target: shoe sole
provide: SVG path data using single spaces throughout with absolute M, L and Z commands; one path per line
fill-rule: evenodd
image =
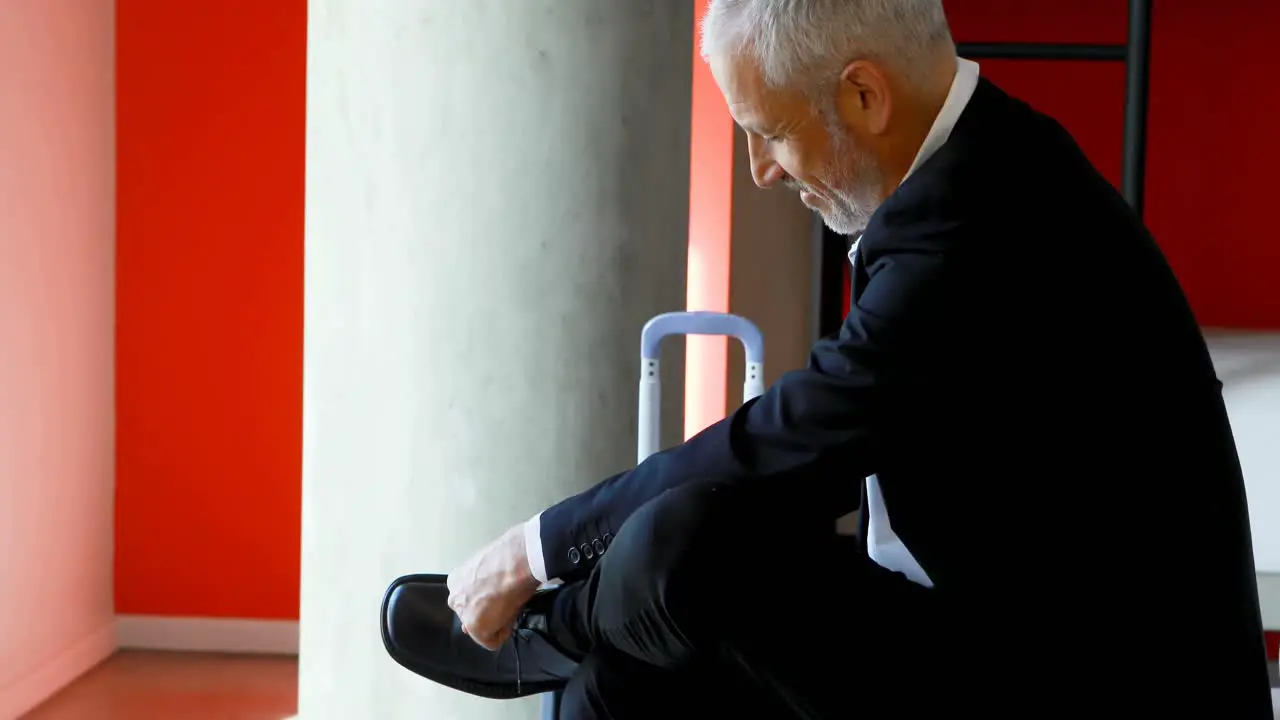
M 385 591 L 380 610 L 380 628 L 384 647 L 393 660 L 410 672 L 455 690 L 477 696 L 499 700 L 509 700 L 552 692 L 562 689 L 566 685 L 565 681 L 544 681 L 523 683 L 486 683 L 451 674 L 434 667 L 425 667 L 402 655 L 390 635 L 388 611 L 391 596 L 398 587 L 411 584 L 447 585 L 447 575 L 437 574 L 412 574 L 397 578 Z

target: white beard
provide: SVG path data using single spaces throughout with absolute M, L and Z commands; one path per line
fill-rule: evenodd
M 837 120 L 829 116 L 828 125 L 832 141 L 830 165 L 824 173 L 824 180 L 829 192 L 833 197 L 827 197 L 830 207 L 820 213 L 825 224 L 836 233 L 853 236 L 862 233 L 883 200 L 878 195 L 882 186 L 883 175 L 870 152 L 862 152 L 855 146 Z

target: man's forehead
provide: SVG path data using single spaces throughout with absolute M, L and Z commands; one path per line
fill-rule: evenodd
M 751 59 L 740 56 L 725 55 L 709 58 L 709 65 L 728 106 L 729 112 L 737 123 L 745 128 L 765 121 L 764 115 L 770 112 L 772 106 L 776 104 L 776 99 L 763 81 L 763 76 L 758 67 Z
M 747 55 L 726 53 L 711 56 L 708 60 L 711 70 L 723 92 L 729 97 L 749 96 L 759 92 L 764 86 L 762 73 L 754 60 Z

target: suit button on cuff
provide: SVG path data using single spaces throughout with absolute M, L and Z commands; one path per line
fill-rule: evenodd
M 593 541 L 592 547 L 597 555 L 603 555 L 606 549 L 605 544 L 602 539 L 598 538 Z
M 594 558 L 594 551 L 591 545 L 585 543 L 580 546 L 582 554 L 585 558 L 590 559 Z
M 581 560 L 581 556 L 579 550 L 576 548 L 570 548 L 568 551 L 568 557 L 569 561 L 573 564 L 579 564 Z

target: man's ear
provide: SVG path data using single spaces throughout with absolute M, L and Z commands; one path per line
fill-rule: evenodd
M 876 64 L 865 60 L 858 60 L 848 64 L 841 73 L 837 97 L 837 108 L 843 120 L 871 135 L 881 135 L 887 130 L 892 110 L 892 96 L 887 76 Z

